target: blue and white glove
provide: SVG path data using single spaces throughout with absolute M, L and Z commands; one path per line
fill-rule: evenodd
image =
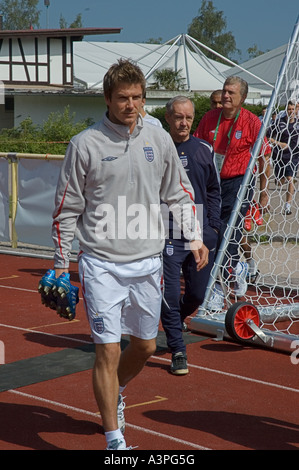
M 76 310 L 76 306 L 79 301 L 79 288 L 71 284 L 69 273 L 62 273 L 57 279 L 55 275 L 55 270 L 49 269 L 39 282 L 38 290 L 41 295 L 42 304 L 52 309 L 56 310 L 58 314 L 62 317 L 72 320 L 75 318 Z

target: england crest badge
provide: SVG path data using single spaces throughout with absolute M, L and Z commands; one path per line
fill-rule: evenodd
M 93 318 L 93 323 L 95 331 L 99 334 L 102 334 L 104 331 L 104 321 L 102 317 L 96 317 L 98 318 Z
M 184 168 L 188 165 L 188 157 L 185 155 L 180 155 L 179 157 Z
M 174 253 L 174 249 L 173 245 L 168 244 L 167 246 L 166 244 L 166 252 L 168 256 L 172 256 Z
M 154 152 L 152 147 L 145 147 L 143 148 L 145 157 L 148 162 L 152 162 L 154 159 Z

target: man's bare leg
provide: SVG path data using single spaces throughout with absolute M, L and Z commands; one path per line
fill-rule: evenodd
M 107 344 L 96 344 L 96 357 L 93 372 L 93 384 L 95 396 L 101 416 L 103 425 L 105 432 L 112 431 L 118 429 L 117 418 L 117 405 L 119 390 L 119 386 L 117 373 L 121 351 L 119 343 L 111 343 Z
M 119 343 L 100 344 L 96 344 L 96 358 L 93 371 L 93 380 L 94 392 L 98 407 L 101 414 L 102 422 L 105 432 L 113 431 L 118 429 L 117 414 L 117 407 L 119 391 L 119 384 L 124 387 L 135 377 L 139 374 L 148 359 L 156 351 L 156 339 L 148 340 L 143 340 L 132 336 L 130 342 L 121 354 Z
M 118 374 L 119 383 L 121 386 L 125 386 L 135 377 L 140 373 L 150 356 L 155 353 L 156 349 L 156 339 L 145 340 L 132 336 L 131 335 L 130 342 L 124 350 L 121 355 L 119 363 Z

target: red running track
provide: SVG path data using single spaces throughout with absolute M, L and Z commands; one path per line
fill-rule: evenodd
M 126 440 L 129 445 L 138 446 L 136 450 L 163 451 L 233 450 L 298 450 L 299 446 L 299 365 L 292 364 L 290 355 L 226 341 L 219 341 L 190 332 L 185 335 L 190 373 L 182 377 L 172 376 L 169 371 L 171 354 L 165 349 L 164 334 L 161 329 L 158 339 L 159 347 L 142 372 L 126 389 Z M 0 450 L 103 450 L 106 444 L 91 384 L 91 372 L 94 354 L 82 300 L 78 303 L 76 320 L 70 322 L 58 317 L 55 312 L 41 305 L 37 287 L 40 278 L 51 265 L 48 260 L 1 254 L 0 259 L 0 345 L 4 345 L 5 363 L 0 366 Z M 76 263 L 71 265 L 72 282 L 79 286 Z

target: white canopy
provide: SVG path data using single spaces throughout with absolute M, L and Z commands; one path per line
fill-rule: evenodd
M 252 98 L 257 101 L 265 96 L 269 98 L 273 88 L 272 84 L 277 75 L 278 62 L 282 60 L 282 55 L 286 47 L 279 48 L 279 55 L 272 51 L 271 58 L 277 57 L 277 62 L 273 65 L 274 69 L 269 72 L 269 63 L 261 56 L 240 66 L 236 67 L 234 63 L 214 52 L 216 57 L 226 61 L 227 65 L 215 60 L 211 60 L 202 52 L 202 48 L 210 49 L 187 35 L 180 35 L 163 44 L 104 42 L 92 42 L 86 41 L 74 43 L 74 77 L 77 82 L 84 85 L 87 90 L 102 91 L 103 78 L 109 67 L 121 57 L 131 59 L 138 63 L 146 77 L 149 88 L 155 80 L 153 75 L 156 70 L 170 68 L 176 71 L 180 71 L 180 77 L 184 79 L 185 91 L 209 94 L 216 89 L 222 88 L 225 79 L 228 75 L 237 74 L 244 77 L 249 82 L 249 93 L 248 98 Z M 250 62 L 254 62 L 251 76 L 241 69 L 251 66 Z M 269 84 L 266 79 L 258 80 L 255 75 L 259 75 L 260 72 L 262 76 L 271 77 Z
M 74 43 L 74 75 L 77 80 L 86 84 L 87 89 L 102 89 L 102 83 L 104 75 L 110 66 L 122 57 L 131 59 L 137 62 L 143 71 L 147 79 L 149 85 L 154 82 L 153 73 L 158 69 L 170 68 L 176 71 L 181 71 L 181 77 L 185 79 L 185 87 L 186 91 L 212 91 L 217 88 L 221 88 L 225 78 L 222 71 L 228 67 L 215 61 L 208 59 L 203 53 L 191 51 L 186 45 L 185 35 L 181 35 L 173 39 L 162 45 L 141 43 L 130 43 L 90 42 L 86 41 Z
M 241 68 L 237 66 L 231 68 L 225 72 L 225 75 L 238 75 L 247 81 L 251 86 L 261 88 L 268 90 L 274 87 L 277 77 L 285 55 L 287 49 L 287 45 L 284 45 L 267 52 L 255 58 L 242 63 Z

